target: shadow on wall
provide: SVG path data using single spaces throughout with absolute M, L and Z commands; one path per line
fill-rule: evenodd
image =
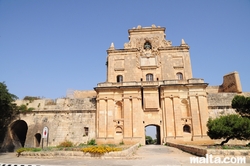
M 0 150 L 3 152 L 14 152 L 14 150 L 20 148 L 20 147 L 24 147 L 26 138 L 27 130 L 28 130 L 28 126 L 26 122 L 22 120 L 17 120 L 10 124 L 6 134 L 5 137 L 4 141 Z

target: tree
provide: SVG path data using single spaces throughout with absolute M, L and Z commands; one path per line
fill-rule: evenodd
M 246 140 L 250 139 L 250 119 L 234 114 L 230 115 L 222 116 L 221 117 L 214 119 L 209 119 L 208 124 L 207 122 L 208 131 L 207 133 L 210 138 L 213 139 L 224 139 L 226 140 L 222 141 L 220 145 L 224 145 L 224 143 L 226 143 L 231 139 Z
M 2 139 L 3 140 L 6 129 L 9 124 L 14 116 L 18 113 L 16 104 L 13 103 L 17 98 L 18 97 L 10 93 L 9 92 L 5 83 L 3 82 L 2 84 L 0 81 L 0 143 Z
M 232 108 L 234 108 L 236 112 L 240 114 L 242 117 L 246 117 L 250 118 L 250 97 L 247 97 L 238 95 L 234 97 L 231 104 Z
M 147 136 L 145 137 L 146 143 L 147 144 L 153 144 L 154 143 L 152 137 L 151 136 Z

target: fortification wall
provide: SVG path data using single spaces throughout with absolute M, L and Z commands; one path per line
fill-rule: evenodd
M 90 140 L 95 138 L 95 130 L 96 102 L 95 98 L 88 98 L 74 99 L 66 98 L 64 99 L 58 99 L 54 100 L 48 99 L 32 100 L 34 101 L 24 100 L 17 100 L 16 103 L 19 106 L 23 104 L 30 108 L 34 108 L 34 110 L 30 112 L 23 112 L 11 123 L 6 136 L 5 140 L 1 149 L 8 151 L 12 151 L 22 146 L 22 141 L 25 141 L 24 147 L 42 147 L 42 141 L 41 137 L 43 133 L 43 128 L 47 126 L 49 130 L 48 141 L 46 138 L 44 141 L 44 146 L 47 146 L 47 141 L 49 146 L 56 146 L 60 143 L 67 140 L 72 141 L 74 144 L 85 143 Z
M 42 99 L 30 101 L 28 100 L 16 100 L 16 104 L 20 106 L 21 104 L 27 105 L 28 108 L 34 108 L 36 112 L 37 111 L 57 110 L 96 110 L 96 102 L 95 98 L 76 98 L 72 99 L 68 98 L 60 98 L 55 100 L 49 99 Z
M 243 95 L 249 97 L 250 95 L 250 93 L 239 93 L 241 94 L 235 93 L 208 93 L 207 97 L 208 103 L 209 117 L 211 118 L 215 118 L 224 115 L 230 114 L 234 114 L 236 113 L 234 109 L 231 107 L 231 103 L 234 97 L 234 96 L 239 95 Z
M 24 120 L 28 125 L 28 129 L 25 144 L 25 146 L 30 147 L 36 147 L 37 145 L 35 135 L 40 133 L 42 136 L 42 131 L 45 126 L 49 128 L 49 133 L 48 142 L 49 146 L 55 146 L 64 141 L 68 140 L 78 144 L 79 143 L 85 143 L 89 140 L 95 137 L 95 110 L 76 110 L 62 111 L 58 111 L 52 110 L 54 111 L 32 111 L 32 113 L 22 114 L 20 116 L 20 120 Z

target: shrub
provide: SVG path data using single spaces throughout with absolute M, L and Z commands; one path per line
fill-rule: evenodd
M 80 145 L 79 143 L 77 147 L 83 147 L 88 145 L 85 143 L 80 143 Z
M 207 135 L 212 139 L 220 139 L 224 138 L 225 140 L 221 142 L 221 146 L 228 142 L 229 140 L 234 139 L 242 140 L 246 140 L 250 139 L 250 119 L 234 114 L 230 115 L 228 115 L 222 116 L 218 118 L 214 119 L 209 119 L 207 123 L 208 130 Z
M 26 96 L 22 99 L 25 100 L 29 100 L 30 103 L 34 101 L 35 100 L 41 99 L 40 98 L 40 97 Z
M 39 148 L 31 148 L 30 151 L 35 152 L 41 151 L 43 149 Z
M 85 153 L 97 154 L 101 155 L 105 153 L 108 153 L 114 151 L 121 151 L 121 148 L 112 147 L 106 146 L 100 145 L 102 146 L 92 146 L 84 148 L 81 150 Z
M 70 141 L 66 140 L 66 141 L 60 143 L 57 147 L 73 147 L 73 143 Z
M 96 145 L 95 139 L 91 139 L 91 140 L 87 142 L 87 145 Z
M 26 107 L 28 106 L 23 104 L 22 105 L 18 107 L 19 111 L 23 113 L 28 112 L 30 112 L 34 110 L 34 108 L 30 107 L 31 108 Z
M 31 149 L 32 148 L 27 148 L 21 147 L 23 148 L 20 148 L 16 150 L 17 154 L 17 158 L 18 157 L 20 156 L 22 152 L 26 151 L 30 151 Z

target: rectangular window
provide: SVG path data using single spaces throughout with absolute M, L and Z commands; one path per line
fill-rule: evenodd
M 86 136 L 88 136 L 89 128 L 88 127 L 84 127 L 85 135 Z

